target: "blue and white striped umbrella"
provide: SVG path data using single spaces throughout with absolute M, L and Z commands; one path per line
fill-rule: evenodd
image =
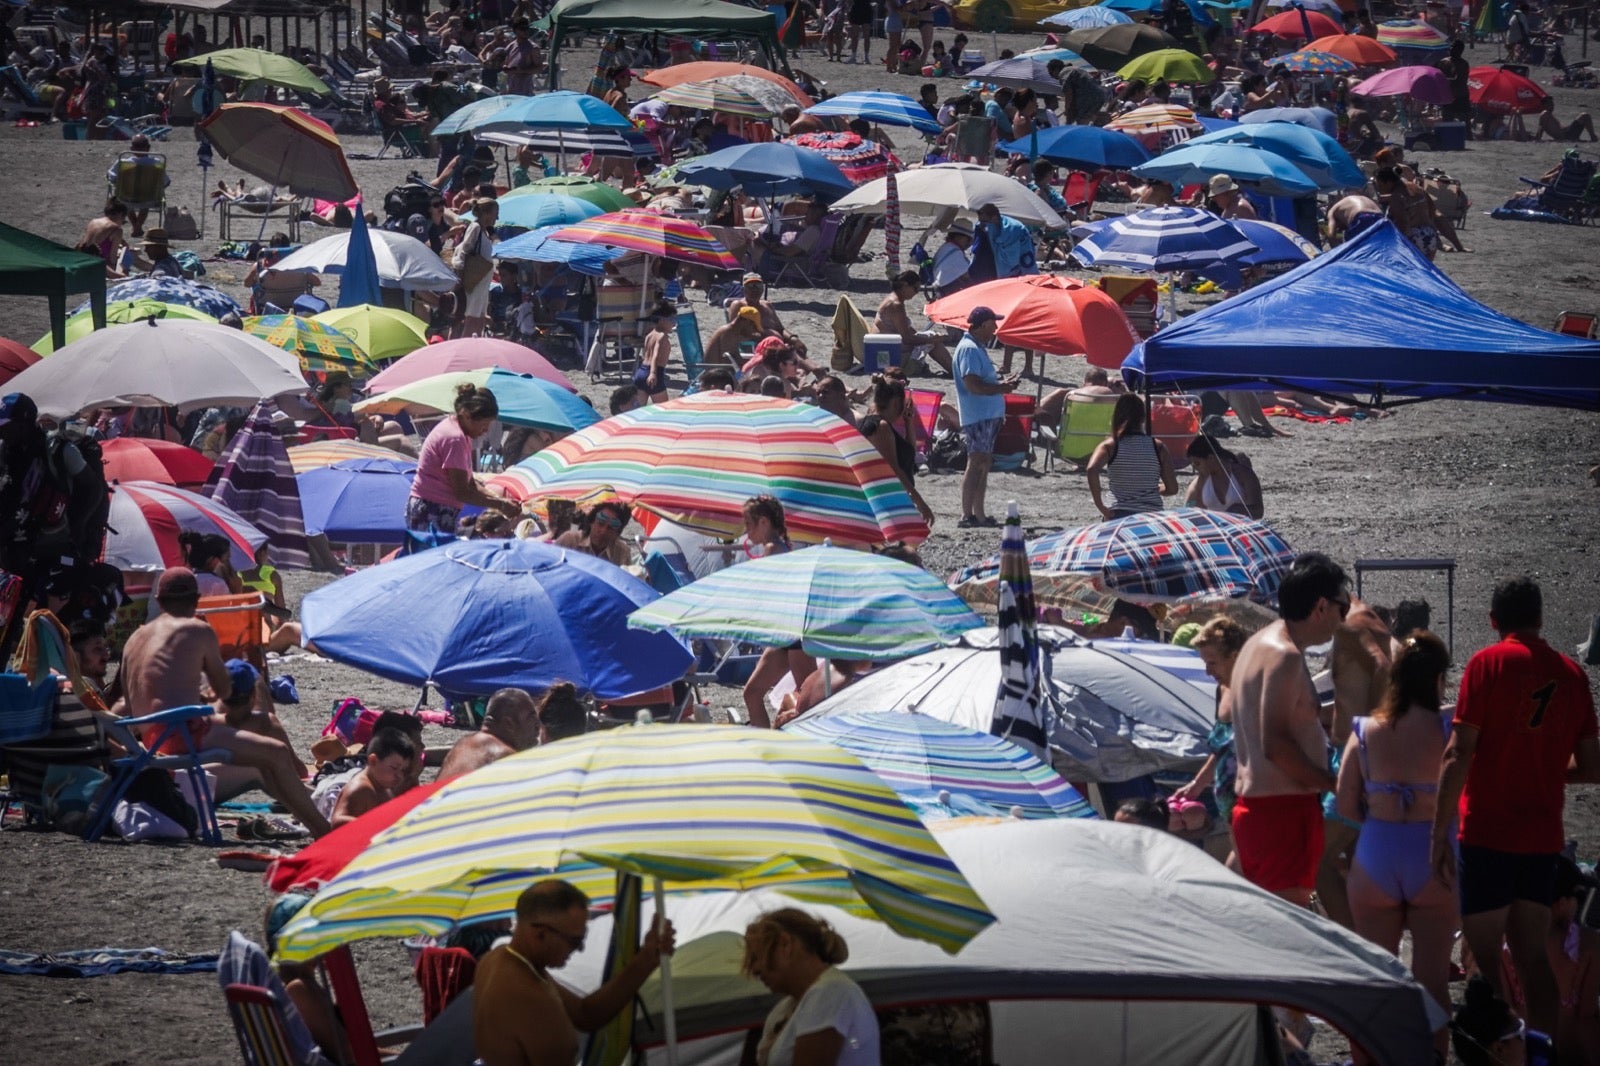
M 1209 264 L 1228 261 L 1259 249 L 1235 226 L 1210 212 L 1188 207 L 1160 207 L 1073 228 L 1073 235 L 1079 239 L 1071 254 L 1086 266 L 1114 267 L 1153 272 L 1193 269 Z
M 803 718 L 786 726 L 785 730 L 828 742 L 857 757 L 925 820 L 967 815 L 1019 815 L 1030 818 L 1093 818 L 1098 816 L 1082 795 L 1046 764 L 1011 741 L 915 712 L 854 711 L 832 716 Z
M 598 98 L 588 94 L 566 90 L 558 90 L 537 95 L 517 98 L 512 105 L 486 113 L 464 128 L 496 132 L 513 132 L 527 130 L 586 130 L 601 129 L 626 130 L 634 128 L 631 120 Z
M 528 146 L 538 151 L 568 154 L 588 153 L 604 157 L 656 158 L 660 153 L 654 143 L 641 132 L 631 129 L 551 129 L 495 130 L 479 132 L 475 137 L 478 141 L 515 147 Z
M 496 259 L 562 264 L 579 273 L 594 277 L 603 276 L 605 263 L 626 254 L 624 249 L 554 240 L 552 235 L 566 226 L 558 224 L 539 228 L 502 242 L 496 242 L 494 251 Z M 502 210 L 523 197 L 501 198 Z
M 1219 174 L 1230 175 L 1235 181 L 1249 183 L 1268 196 L 1305 196 L 1317 192 L 1324 183 L 1314 179 L 1288 159 L 1269 149 L 1251 144 L 1209 142 L 1201 145 L 1183 144 L 1133 169 L 1133 173 L 1143 178 L 1166 181 L 1175 188 L 1204 183 Z
M 805 113 L 821 117 L 861 118 L 878 125 L 909 127 L 923 133 L 938 134 L 942 128 L 919 102 L 909 97 L 891 92 L 865 90 L 844 93 L 806 108 Z
M 245 309 L 230 296 L 208 285 L 164 275 L 153 275 L 128 280 L 109 286 L 106 291 L 106 303 L 111 303 L 146 299 L 164 303 L 187 306 L 219 320 L 230 313 L 243 316 Z M 92 304 L 86 301 L 69 313 L 75 314 L 88 310 Z
M 1131 18 L 1119 11 L 1109 7 L 1099 6 L 1092 6 L 1058 13 L 1041 20 L 1042 25 L 1062 26 L 1074 30 L 1081 30 L 1132 22 Z
M 1217 684 L 1206 672 L 1204 661 L 1198 651 L 1177 645 L 1137 639 L 1110 638 L 1090 640 L 1089 646 L 1101 651 L 1114 652 L 1141 660 L 1166 672 L 1204 693 L 1208 698 L 1214 696 Z

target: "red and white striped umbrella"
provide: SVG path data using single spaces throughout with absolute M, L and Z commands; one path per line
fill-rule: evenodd
M 230 542 L 232 566 L 241 571 L 255 567 L 255 552 L 268 540 L 267 535 L 231 510 L 200 494 L 150 481 L 132 481 L 112 486 L 105 561 L 125 571 L 157 571 L 185 563 L 177 537 L 184 531 L 220 534 Z

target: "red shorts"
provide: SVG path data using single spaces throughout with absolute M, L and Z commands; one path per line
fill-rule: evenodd
M 1324 846 L 1323 813 L 1319 797 L 1313 794 L 1286 795 L 1237 798 L 1233 807 L 1232 830 L 1235 848 L 1244 878 L 1270 892 L 1314 888 Z

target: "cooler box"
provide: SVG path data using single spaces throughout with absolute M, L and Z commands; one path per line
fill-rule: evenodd
M 869 333 L 864 336 L 863 349 L 863 363 L 865 372 L 869 374 L 877 372 L 884 367 L 901 365 L 903 357 L 903 338 L 897 334 L 883 334 Z
M 1432 146 L 1435 151 L 1460 151 L 1465 150 L 1467 138 L 1467 125 L 1463 122 L 1437 122 L 1433 128 Z

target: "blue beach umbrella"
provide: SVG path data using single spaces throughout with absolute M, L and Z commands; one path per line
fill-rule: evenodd
M 480 128 L 508 109 L 532 98 L 527 96 L 509 94 L 489 97 L 466 104 L 441 121 L 433 130 L 433 135 L 437 137 L 451 136 Z
M 304 635 L 326 656 L 391 680 L 416 685 L 430 684 L 449 694 L 488 695 L 507 685 L 538 693 L 565 679 L 602 699 L 616 699 L 656 689 L 683 677 L 693 658 L 688 648 L 669 634 L 643 634 L 628 628 L 627 615 L 659 597 L 650 587 L 603 559 L 536 541 L 487 539 L 455 542 L 362 571 L 315 590 L 302 601 Z
M 1081 30 L 1132 22 L 1131 18 L 1119 11 L 1107 6 L 1091 6 L 1058 13 L 1041 20 L 1041 25 L 1062 26 L 1074 30 Z
M 357 207 L 351 212 L 352 218 L 351 232 L 344 269 L 341 273 L 337 307 L 344 308 L 367 304 L 381 305 L 383 301 L 377 264 L 362 204 L 358 201 Z
M 591 201 L 554 192 L 549 194 L 510 197 L 500 200 L 499 225 L 529 229 L 570 225 L 604 213 L 604 209 Z M 496 258 L 503 257 L 497 244 Z
M 405 510 L 417 464 L 399 459 L 362 458 L 344 461 L 296 475 L 307 536 L 322 534 L 335 543 L 398 544 L 405 540 Z
M 1233 224 L 1257 246 L 1258 250 L 1240 256 L 1237 261 L 1248 266 L 1304 262 L 1320 254 L 1320 248 L 1290 228 L 1276 223 L 1252 219 L 1233 219 Z
M 1157 272 L 1197 268 L 1214 263 L 1228 261 L 1258 249 L 1237 227 L 1210 212 L 1188 207 L 1160 207 L 1073 228 L 1073 235 L 1080 240 L 1070 254 L 1087 266 L 1117 267 Z
M 1240 117 L 1241 124 L 1250 124 L 1280 122 L 1289 122 L 1319 131 L 1331 137 L 1336 137 L 1338 133 L 1337 117 L 1329 109 L 1321 107 L 1276 107 L 1247 112 Z
M 803 194 L 817 195 L 830 202 L 853 190 L 855 186 L 836 165 L 818 151 L 782 142 L 768 142 L 740 145 L 720 150 L 678 165 L 677 177 L 688 183 L 726 191 L 740 185 L 751 197 L 766 198 Z
M 1102 0 L 1098 7 L 1117 12 L 1135 14 L 1147 14 L 1162 10 L 1165 5 L 1165 0 Z
M 939 124 L 918 101 L 897 93 L 867 90 L 844 93 L 806 108 L 804 113 L 824 117 L 860 118 L 878 125 L 909 127 L 921 132 L 936 134 L 942 130 Z
M 1302 196 L 1317 192 L 1320 185 L 1287 159 L 1267 149 L 1246 144 L 1187 142 L 1132 170 L 1140 177 L 1165 181 L 1177 188 L 1205 182 L 1217 174 L 1228 174 L 1237 181 L 1255 184 L 1266 195 Z
M 632 121 L 597 97 L 567 90 L 558 90 L 534 96 L 517 98 L 515 103 L 500 110 L 487 114 L 467 128 L 490 131 L 511 132 L 528 129 L 554 130 L 633 129 Z
M 1243 144 L 1266 150 L 1287 159 L 1325 191 L 1364 187 L 1367 179 L 1349 153 L 1333 138 L 1316 129 L 1288 122 L 1244 124 L 1192 138 L 1185 146 L 1216 144 Z
M 231 313 L 244 316 L 244 308 L 230 296 L 208 285 L 165 275 L 154 275 L 123 281 L 107 287 L 105 298 L 106 303 L 147 300 L 190 307 L 218 320 Z M 69 313 L 76 314 L 91 309 L 91 301 L 85 301 Z
M 1089 170 L 1101 168 L 1128 169 L 1149 161 L 1152 155 L 1134 138 L 1122 132 L 1094 126 L 1071 125 L 1053 127 L 1036 135 L 1000 143 L 999 148 L 1005 151 L 1049 160 L 1070 167 Z
M 623 249 L 597 245 L 581 244 L 551 239 L 553 234 L 564 228 L 566 224 L 556 224 L 534 229 L 495 245 L 495 257 L 499 259 L 561 264 L 579 273 L 594 277 L 603 276 L 605 263 L 626 254 Z M 541 197 L 505 197 L 500 200 L 502 210 L 521 199 L 545 199 Z
M 495 395 L 499 408 L 498 420 L 508 425 L 540 429 L 558 433 L 570 433 L 598 422 L 601 418 L 591 405 L 565 387 L 546 379 L 497 367 L 439 374 L 411 381 L 355 405 L 356 413 L 391 415 L 432 411 L 447 412 L 452 409 L 457 389 L 465 383 L 488 389 Z

